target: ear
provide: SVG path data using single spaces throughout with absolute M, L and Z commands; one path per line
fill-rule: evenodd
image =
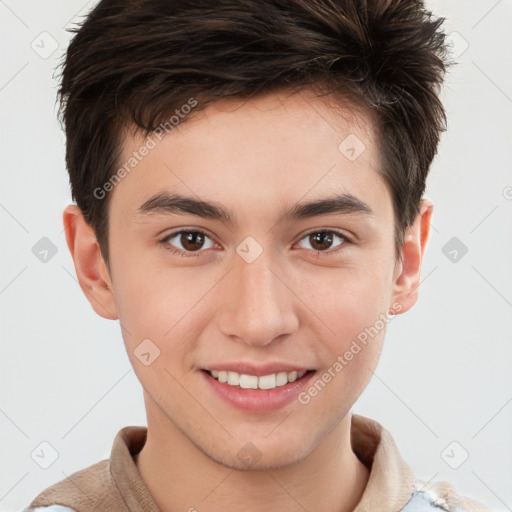
M 433 205 L 428 199 L 423 199 L 420 206 L 420 211 L 412 225 L 406 228 L 405 239 L 401 252 L 401 261 L 397 262 L 394 279 L 393 298 L 393 302 L 388 311 L 392 314 L 399 314 L 408 311 L 417 301 L 419 290 L 421 268 L 422 262 L 430 231 L 430 222 L 433 210 Z
M 80 209 L 75 205 L 68 205 L 63 212 L 63 220 L 67 244 L 73 259 L 77 277 L 82 290 L 96 313 L 106 319 L 118 319 L 110 275 L 100 251 L 100 247 L 93 229 L 86 221 Z

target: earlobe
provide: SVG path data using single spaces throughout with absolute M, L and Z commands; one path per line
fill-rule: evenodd
M 106 319 L 118 319 L 111 280 L 101 253 L 99 245 L 94 231 L 86 221 L 80 209 L 75 205 L 68 205 L 63 212 L 63 220 L 67 244 L 74 262 L 76 274 L 81 288 L 96 313 Z
M 406 312 L 416 303 L 418 296 L 422 262 L 430 231 L 430 222 L 433 210 L 433 205 L 428 199 L 423 199 L 420 206 L 420 211 L 413 224 L 406 229 L 405 238 L 401 253 L 401 261 L 397 262 L 397 269 L 395 273 L 395 277 L 393 295 L 393 301 L 389 310 L 391 314 L 397 314 Z

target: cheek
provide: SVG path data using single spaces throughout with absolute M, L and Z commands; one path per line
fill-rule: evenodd
M 391 273 L 375 266 L 366 266 L 347 268 L 334 272 L 330 272 L 324 283 L 317 279 L 314 294 L 310 289 L 308 305 L 314 311 L 318 328 L 317 333 L 326 333 L 321 335 L 323 354 L 322 359 L 323 367 L 316 376 L 314 386 L 305 394 L 304 401 L 311 400 L 313 409 L 320 411 L 328 403 L 332 409 L 333 418 L 347 411 L 365 388 L 379 359 L 387 326 L 390 318 L 387 313 L 391 292 Z M 319 399 L 313 398 L 321 395 Z
M 208 293 L 211 289 L 213 276 L 208 279 L 197 279 L 192 268 L 151 270 L 145 265 L 135 265 L 126 266 L 125 273 L 120 265 L 115 285 L 116 303 L 120 321 L 123 327 L 122 333 L 128 351 L 134 351 L 143 340 L 150 339 L 160 350 L 159 363 L 176 366 L 172 363 L 192 353 L 204 321 L 208 316 Z
M 312 303 L 311 307 L 322 321 L 319 327 L 325 334 L 321 338 L 325 352 L 322 359 L 323 365 L 299 401 L 310 408 L 311 414 L 327 414 L 334 423 L 349 410 L 367 385 L 378 362 L 381 352 L 387 326 L 390 319 L 387 313 L 391 294 L 389 285 L 390 279 L 387 274 L 374 271 L 339 273 L 339 278 L 329 280 L 328 292 L 317 294 L 311 297 Z
M 322 277 L 315 279 L 315 287 L 308 286 L 304 291 L 304 296 L 308 297 L 307 304 L 320 320 L 332 335 L 326 338 L 334 340 L 331 345 L 338 350 L 344 350 L 344 346 L 361 333 L 378 323 L 387 313 L 392 290 L 392 272 L 367 266 L 366 267 L 341 269 L 327 273 Z

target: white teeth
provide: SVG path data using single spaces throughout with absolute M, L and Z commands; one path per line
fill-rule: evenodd
M 233 386 L 238 386 L 244 389 L 271 389 L 282 386 L 300 379 L 306 372 L 305 370 L 300 372 L 294 371 L 288 373 L 286 372 L 280 372 L 276 374 L 271 374 L 259 377 L 257 376 L 245 374 L 241 374 L 231 371 L 225 371 L 211 370 L 210 374 L 220 382 Z
M 256 376 L 241 374 L 239 377 L 239 384 L 241 388 L 246 389 L 258 389 L 258 377 Z
M 282 386 L 288 383 L 288 374 L 285 372 L 281 372 L 276 375 L 276 386 Z
M 272 375 L 268 375 L 259 377 L 258 382 L 258 387 L 261 389 L 272 389 L 276 387 L 276 375 L 274 374 L 270 374 Z
M 240 383 L 240 374 L 236 373 L 237 372 L 228 371 L 228 378 L 227 383 L 230 385 L 234 386 L 238 386 Z

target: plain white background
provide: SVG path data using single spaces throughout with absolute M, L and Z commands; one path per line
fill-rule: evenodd
M 431 172 L 427 195 L 435 202 L 433 229 L 424 265 L 420 299 L 412 311 L 395 319 L 389 326 L 387 341 L 376 375 L 353 411 L 379 420 L 392 433 L 403 456 L 422 480 L 449 480 L 461 494 L 470 495 L 497 511 L 512 510 L 512 373 L 510 367 L 512 360 L 512 148 L 512 1 L 440 0 L 427 2 L 435 14 L 448 17 L 447 28 L 460 64 L 450 72 L 443 96 L 450 122 Z M 79 0 L 46 2 L 2 0 L 0 4 L 1 65 L 0 86 L 2 177 L 0 195 L 0 219 L 2 230 L 0 290 L 1 335 L 0 380 L 1 384 L 0 435 L 1 464 L 0 511 L 19 511 L 45 488 L 68 475 L 108 457 L 116 432 L 125 425 L 145 425 L 142 391 L 126 355 L 118 323 L 97 317 L 81 292 L 65 242 L 61 218 L 63 208 L 71 202 L 64 160 L 65 140 L 56 118 L 54 69 L 70 38 L 65 28 L 96 3 Z M 32 251 L 43 236 L 52 241 L 57 252 L 42 263 Z M 49 464 L 53 451 L 42 442 L 49 443 L 59 455 L 47 470 L 35 462 L 42 449 Z

